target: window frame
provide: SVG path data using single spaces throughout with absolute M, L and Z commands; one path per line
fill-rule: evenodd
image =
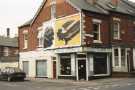
M 4 47 L 4 52 L 3 50 L 4 54 L 3 56 L 9 56 L 9 47 Z
M 117 67 L 119 66 L 120 60 L 119 62 L 119 48 L 114 48 L 114 66 Z M 116 54 L 115 50 L 117 50 L 117 53 L 118 55 L 116 56 L 115 52 Z M 116 57 L 117 57 L 117 61 L 118 63 L 116 65 Z
M 94 43 L 102 43 L 101 40 L 101 25 L 102 21 L 98 19 L 94 19 L 92 20 L 93 32 L 93 37 Z M 94 32 L 94 24 L 98 25 L 98 29 L 97 32 Z M 96 40 L 94 40 L 94 33 L 98 34 L 98 39 Z
M 113 58 L 113 67 L 119 67 L 120 68 L 128 66 L 127 65 L 127 48 L 122 48 L 119 47 L 115 48 L 113 48 L 113 54 L 112 52 Z M 116 63 L 115 56 L 115 51 L 117 48 L 118 51 L 118 57 L 117 55 L 118 61 L 118 65 L 116 65 L 115 61 Z M 122 53 L 122 49 L 124 49 L 125 57 L 124 55 L 125 58 L 124 63 L 125 65 L 122 64 L 122 57 L 123 59 Z
M 120 22 L 118 21 L 114 21 L 113 24 L 113 39 L 119 40 L 120 38 Z M 115 28 L 116 26 L 115 26 L 117 23 L 117 29 Z M 117 31 L 117 36 L 115 35 L 116 33 Z
M 61 56 L 60 57 L 60 76 L 72 76 L 72 72 L 71 59 L 71 55 L 66 56 L 68 55 L 63 56 L 65 55 Z M 64 61 L 61 59 L 70 59 L 70 74 L 63 74 L 61 73 L 62 67 L 61 69 L 62 66 L 61 61 Z
M 23 49 L 27 49 L 28 47 L 28 33 L 24 33 L 23 35 L 23 39 L 24 43 Z

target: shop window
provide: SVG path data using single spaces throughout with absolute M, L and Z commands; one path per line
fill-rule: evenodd
M 65 56 L 61 56 L 60 61 L 61 66 L 60 69 L 61 67 L 60 74 L 63 75 L 71 75 L 71 56 L 69 55 Z
M 120 39 L 120 23 L 118 22 L 114 22 L 113 27 L 113 39 Z
M 114 49 L 114 56 L 115 62 L 115 66 L 119 66 L 119 54 L 118 49 Z
M 114 50 L 114 66 L 125 67 L 126 65 L 126 49 L 124 48 L 117 48 L 115 49 Z
M 126 58 L 126 53 L 125 49 L 121 49 L 121 65 L 124 66 L 125 66 Z
M 40 62 L 40 60 L 36 62 L 36 76 L 39 77 L 47 77 L 47 61 L 45 60 L 41 60 Z

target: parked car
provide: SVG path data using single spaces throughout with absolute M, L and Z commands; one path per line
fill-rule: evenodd
M 25 71 L 24 73 L 21 69 L 17 68 L 9 67 L 8 68 L 0 69 L 0 80 L 5 80 L 9 81 L 18 80 L 24 80 L 26 77 Z

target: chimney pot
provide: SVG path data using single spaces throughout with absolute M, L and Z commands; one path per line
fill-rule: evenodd
M 98 0 L 86 0 L 88 3 L 95 4 L 97 1 Z
M 10 37 L 10 28 L 7 28 L 7 37 Z
M 111 3 L 116 6 L 118 5 L 120 0 L 111 0 Z

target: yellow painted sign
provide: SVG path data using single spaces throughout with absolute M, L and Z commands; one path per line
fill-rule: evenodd
M 78 14 L 74 15 L 61 18 L 56 20 L 55 31 L 55 47 L 67 47 L 80 45 L 80 41 L 81 43 L 80 38 L 80 15 Z

